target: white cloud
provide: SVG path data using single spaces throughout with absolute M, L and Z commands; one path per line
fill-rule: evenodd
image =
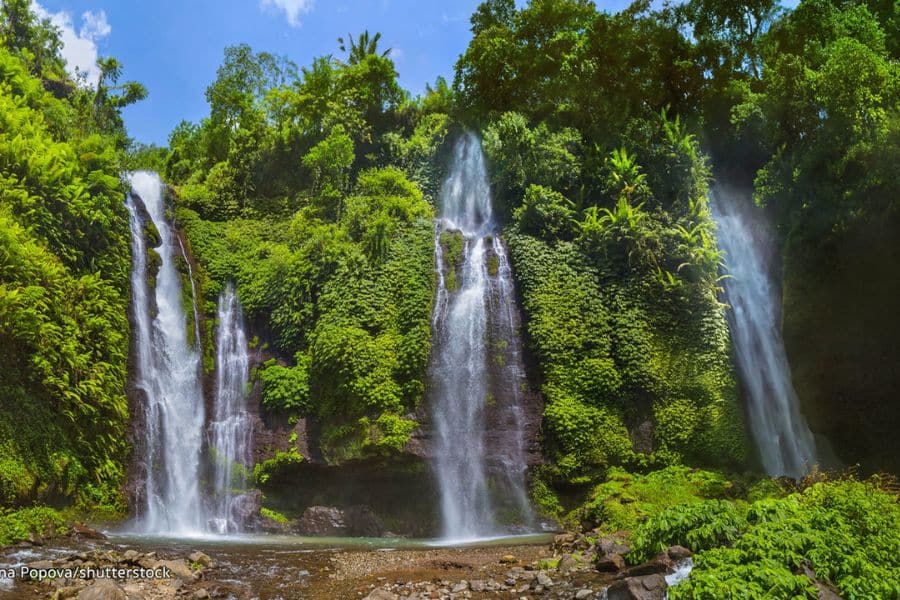
M 67 64 L 67 71 L 71 74 L 82 73 L 86 75 L 87 82 L 91 85 L 96 84 L 99 77 L 99 70 L 96 65 L 98 54 L 97 42 L 110 35 L 111 27 L 103 10 L 95 12 L 87 11 L 81 15 L 81 28 L 76 32 L 71 14 L 65 11 L 51 13 L 37 2 L 32 0 L 31 8 L 40 19 L 49 19 L 60 31 L 60 38 L 63 46 L 61 53 Z
M 312 9 L 313 0 L 261 0 L 262 7 L 272 7 L 284 11 L 288 22 L 293 27 L 299 27 L 301 24 L 299 17 L 301 13 L 307 13 Z

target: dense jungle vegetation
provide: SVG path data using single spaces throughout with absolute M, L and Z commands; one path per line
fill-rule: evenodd
M 349 36 L 307 66 L 242 45 L 230 47 L 206 95 L 210 114 L 198 123 L 181 122 L 165 147 L 144 146 L 128 139 L 119 110 L 147 95 L 141 84 L 120 82 L 121 66 L 114 58 L 100 59 L 101 78 L 94 87 L 65 75 L 57 31 L 31 14 L 26 0 L 2 0 L 0 14 L 0 502 L 4 511 L 42 504 L 122 511 L 126 459 L 129 235 L 121 172 L 137 168 L 156 169 L 175 192 L 175 217 L 198 263 L 197 282 L 208 315 L 225 283 L 233 280 L 265 361 L 256 371 L 264 411 L 293 422 L 305 417 L 320 427 L 318 451 L 328 465 L 403 454 L 425 401 L 434 291 L 434 218 L 451 140 L 466 128 L 480 131 L 520 295 L 524 330 L 544 404 L 542 446 L 548 462 L 533 473 L 533 500 L 543 511 L 567 524 L 633 531 L 635 561 L 675 542 L 700 552 L 691 581 L 673 590 L 673 597 L 815 597 L 815 586 L 797 570 L 806 565 L 850 598 L 899 596 L 900 510 L 891 477 L 777 482 L 751 474 L 757 463 L 746 430 L 721 291 L 725 269 L 708 203 L 712 186 L 745 190 L 773 218 L 783 259 L 785 329 L 800 393 L 814 429 L 830 437 L 841 460 L 873 471 L 899 469 L 896 341 L 900 326 L 896 313 L 900 130 L 900 4 L 887 0 L 803 0 L 791 11 L 772 0 L 692 0 L 656 9 L 643 0 L 614 15 L 585 0 L 485 0 L 471 17 L 473 39 L 457 63 L 452 84 L 440 78 L 418 98 L 399 87 L 395 65 L 379 34 Z M 0 516 L 0 544 L 19 539 L 38 522 L 60 528 L 59 516 L 31 508 Z M 840 258 L 849 247 L 866 267 L 860 273 Z

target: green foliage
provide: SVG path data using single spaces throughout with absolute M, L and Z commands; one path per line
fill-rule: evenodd
M 69 528 L 63 516 L 57 511 L 51 508 L 43 507 L 33 507 L 16 510 L 0 509 L 0 547 L 8 546 L 27 539 L 32 533 L 41 537 L 62 535 L 68 532 Z
M 275 364 L 267 364 L 257 372 L 262 386 L 262 404 L 270 410 L 304 414 L 310 412 L 309 358 L 307 354 L 297 353 L 295 357 L 296 366 L 286 367 Z
M 263 486 L 268 483 L 271 479 L 276 478 L 283 474 L 292 467 L 301 463 L 304 459 L 295 448 L 291 448 L 288 452 L 277 452 L 273 458 L 264 461 L 255 465 L 253 471 L 253 475 L 254 479 L 258 485 Z
M 613 468 L 608 471 L 604 482 L 594 487 L 585 503 L 568 516 L 566 520 L 595 525 L 608 532 L 640 530 L 644 522 L 673 507 L 723 498 L 729 495 L 735 486 L 721 474 L 711 471 L 692 469 L 682 466 L 673 466 L 643 475 L 629 473 L 620 468 Z
M 281 524 L 285 524 L 288 522 L 288 518 L 284 515 L 280 513 L 262 506 L 260 510 L 260 515 L 264 518 L 268 519 L 276 523 Z
M 843 598 L 891 598 L 900 594 L 900 579 L 896 567 L 896 557 L 900 547 L 900 507 L 895 496 L 880 490 L 871 482 L 837 481 L 815 484 L 803 491 L 780 499 L 761 500 L 750 506 L 741 535 L 728 547 L 707 549 L 695 556 L 695 567 L 688 580 L 669 591 L 672 598 L 718 598 L 725 594 L 736 598 L 779 597 L 817 598 L 816 589 L 801 570 L 806 565 L 818 580 L 835 585 Z M 731 515 L 721 522 L 711 513 L 703 526 L 730 532 Z M 664 544 L 673 538 L 660 535 L 656 544 Z M 660 534 L 670 528 L 658 528 L 654 535 Z
M 527 190 L 521 205 L 513 211 L 513 218 L 519 231 L 549 241 L 557 239 L 570 239 L 573 235 L 575 216 L 573 203 L 565 198 L 562 194 L 538 185 L 530 185 Z
M 737 539 L 739 533 L 746 523 L 743 516 L 732 502 L 724 500 L 707 500 L 701 502 L 677 505 L 663 510 L 657 514 L 650 517 L 639 526 L 632 537 L 634 549 L 628 556 L 630 561 L 643 562 L 672 545 L 680 545 L 691 549 L 696 552 L 713 548 L 717 546 L 729 545 Z
M 0 474 L 0 500 L 14 505 L 44 497 L 116 504 L 126 449 L 123 435 L 129 412 L 124 392 L 128 346 L 127 291 L 129 256 L 127 216 L 123 204 L 115 133 L 106 136 L 91 132 L 78 122 L 78 107 L 45 92 L 39 80 L 27 74 L 24 63 L 0 47 L 0 340 L 0 446 L 5 456 Z

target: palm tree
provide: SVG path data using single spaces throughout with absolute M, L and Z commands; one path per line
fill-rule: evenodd
M 347 64 L 352 65 L 358 64 L 364 60 L 368 55 L 376 55 L 383 58 L 388 56 L 393 49 L 390 48 L 378 54 L 378 43 L 383 35 L 378 31 L 371 37 L 367 29 L 354 40 L 353 34 L 349 34 L 346 42 L 342 36 L 338 38 L 340 51 L 348 53 L 348 57 Z

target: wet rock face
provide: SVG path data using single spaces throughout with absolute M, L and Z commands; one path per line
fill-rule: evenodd
M 340 536 L 363 537 L 377 537 L 385 534 L 385 529 L 373 511 L 368 506 L 354 506 L 343 509 L 335 507 L 323 506 L 310 506 L 302 515 L 297 526 L 298 534 L 310 536 Z

